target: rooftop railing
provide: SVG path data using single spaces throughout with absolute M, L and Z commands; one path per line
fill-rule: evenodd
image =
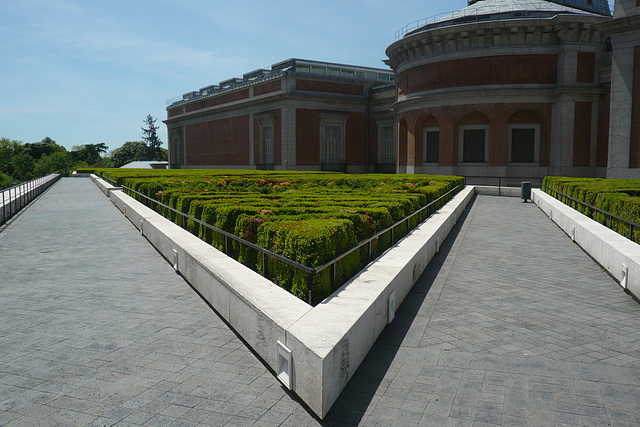
M 640 224 L 596 207 L 566 194 L 558 190 L 543 185 L 542 190 L 565 204 L 591 218 L 622 235 L 619 231 L 614 230 L 614 225 L 624 225 L 629 228 L 625 237 L 637 243 L 640 239 L 640 237 L 637 232 L 640 230 Z
M 451 18 L 443 22 L 442 26 L 454 24 L 478 21 L 488 21 L 512 16 L 517 17 L 516 13 L 520 12 L 524 13 L 529 12 L 545 12 L 556 13 L 559 11 L 550 4 L 544 4 L 528 4 L 525 11 L 521 5 L 495 5 L 490 13 L 485 10 L 480 11 L 477 9 L 465 9 L 437 14 L 432 16 L 411 22 L 395 32 L 395 36 L 394 41 L 398 41 L 410 33 L 432 24 L 437 24 L 438 21 L 448 16 Z M 567 7 L 576 8 L 570 4 L 557 1 L 556 4 Z M 614 2 L 609 2 L 609 9 L 612 15 L 614 8 Z
M 0 221 L 0 225 L 4 224 L 32 201 L 45 191 L 52 185 L 60 179 L 61 174 L 55 173 L 13 186 L 4 190 L 0 190 L 1 194 Z

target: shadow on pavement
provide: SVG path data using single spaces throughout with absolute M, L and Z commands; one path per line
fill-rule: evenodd
M 322 426 L 345 426 L 358 425 L 362 420 L 397 353 L 404 339 L 451 250 L 454 243 L 475 200 L 474 196 L 450 233 L 441 246 L 439 251 L 433 258 L 397 311 L 394 320 L 383 331 L 325 418 L 322 422 Z

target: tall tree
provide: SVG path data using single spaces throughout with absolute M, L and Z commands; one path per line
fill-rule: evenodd
M 50 155 L 56 152 L 67 152 L 66 148 L 57 144 L 54 140 L 49 137 L 45 137 L 42 141 L 33 143 L 28 143 L 24 144 L 24 147 L 29 154 L 37 161 L 44 156 Z
M 99 164 L 101 160 L 101 153 L 106 153 L 108 147 L 103 143 L 99 143 L 97 144 L 87 144 L 79 146 L 74 146 L 71 154 L 73 159 L 80 162 L 86 162 L 87 165 L 91 166 L 95 166 Z
M 156 120 L 149 114 L 144 121 L 146 127 L 142 127 L 143 132 L 142 134 L 142 138 L 148 146 L 149 157 L 154 160 L 159 158 L 160 152 L 160 147 L 162 143 L 157 134 L 159 127 L 155 125 Z
M 147 157 L 148 146 L 142 141 L 127 141 L 124 145 L 112 151 L 111 156 L 112 167 L 120 167 L 133 161 L 137 161 Z

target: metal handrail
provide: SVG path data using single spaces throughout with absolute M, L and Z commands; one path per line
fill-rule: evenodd
M 4 224 L 15 215 L 23 208 L 61 178 L 61 174 L 56 173 L 22 183 L 16 185 L 0 191 L 2 194 L 2 199 L 0 225 Z
M 182 227 L 186 229 L 185 220 L 191 220 L 203 227 L 208 228 L 215 232 L 222 234 L 225 238 L 224 253 L 228 254 L 228 238 L 238 243 L 244 245 L 261 253 L 263 258 L 263 275 L 268 278 L 267 265 L 264 258 L 268 256 L 300 270 L 308 274 L 309 305 L 312 303 L 312 291 L 311 286 L 314 277 L 332 266 L 332 288 L 335 288 L 336 272 L 336 264 L 345 257 L 367 245 L 369 261 L 363 268 L 372 261 L 371 257 L 372 251 L 371 246 L 373 241 L 385 234 L 391 232 L 391 245 L 394 245 L 394 231 L 397 226 L 406 223 L 408 232 L 411 219 L 418 215 L 419 224 L 436 211 L 434 207 L 444 199 L 460 191 L 466 185 L 462 183 L 418 210 L 391 225 L 391 226 L 360 242 L 347 251 L 322 265 L 314 267 L 307 266 L 271 251 L 233 234 L 214 226 L 165 204 L 131 188 L 123 185 L 119 186 L 123 189 L 143 198 L 144 200 L 166 209 L 182 217 Z M 102 177 L 116 186 L 117 182 L 109 178 Z M 425 210 L 428 214 L 423 217 Z
M 485 16 L 489 19 L 493 20 L 496 15 L 515 12 L 551 12 L 555 13 L 563 11 L 554 10 L 542 4 L 538 5 L 528 4 L 526 9 L 519 5 L 506 5 L 494 6 L 494 10 L 491 14 L 473 9 L 464 9 L 437 14 L 411 22 L 395 32 L 394 41 L 398 41 L 408 34 L 427 25 L 435 23 L 446 16 L 450 16 L 451 19 L 443 22 L 457 21 L 461 19 L 473 17 L 479 18 Z M 554 1 L 559 5 L 574 8 L 576 7 L 569 2 Z M 614 2 L 608 1 L 610 13 L 613 14 L 614 6 Z
M 330 266 L 335 264 L 339 260 L 360 249 L 366 245 L 370 245 L 375 240 L 381 236 L 389 232 L 393 232 L 398 225 L 405 223 L 407 224 L 407 232 L 409 226 L 410 220 L 417 215 L 419 216 L 419 224 L 430 216 L 429 210 L 439 202 L 453 193 L 457 193 L 465 184 L 463 183 L 453 188 L 443 195 L 434 200 L 420 209 L 393 224 L 389 227 L 377 233 L 373 236 L 362 241 L 352 248 L 330 261 L 314 269 L 315 274 L 319 273 Z M 427 209 L 427 216 L 422 220 L 422 213 Z M 392 245 L 394 239 L 392 234 Z M 369 249 L 369 254 L 372 252 Z M 434 210 L 431 214 L 436 212 Z
M 548 193 L 553 192 L 560 195 L 566 199 L 568 199 L 592 210 L 596 212 L 604 215 L 608 217 L 608 222 L 607 227 L 611 229 L 612 219 L 620 221 L 629 225 L 629 234 L 628 238 L 633 241 L 633 233 L 634 227 L 640 230 L 640 224 L 594 206 L 566 194 L 560 191 L 547 186 L 543 184 L 542 190 Z M 566 202 L 558 197 L 552 196 L 559 200 L 566 204 Z

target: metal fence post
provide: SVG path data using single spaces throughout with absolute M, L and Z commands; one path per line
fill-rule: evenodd
M 268 279 L 268 274 L 267 261 L 265 252 L 262 252 L 263 273 L 263 276 Z
M 337 262 L 334 262 L 332 266 L 331 279 L 332 290 L 336 289 L 335 288 L 336 282 L 336 266 Z

